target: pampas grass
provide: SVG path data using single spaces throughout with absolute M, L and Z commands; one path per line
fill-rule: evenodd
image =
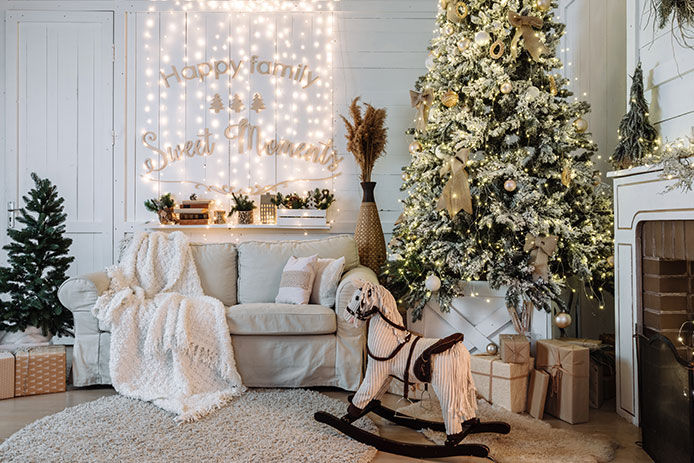
M 351 122 L 344 116 L 340 116 L 344 122 L 347 130 L 347 150 L 352 153 L 361 170 L 361 182 L 371 182 L 371 176 L 375 162 L 384 152 L 387 140 L 387 130 L 385 126 L 386 109 L 377 109 L 366 103 L 364 113 L 359 103 L 360 97 L 355 97 L 350 106 Z

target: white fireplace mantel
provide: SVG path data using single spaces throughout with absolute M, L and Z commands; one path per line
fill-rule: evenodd
M 665 188 L 676 181 L 662 178 L 662 167 L 658 165 L 632 168 L 608 173 L 608 177 L 613 178 L 614 203 L 615 263 L 615 318 L 616 340 L 616 375 L 617 411 L 620 415 L 638 425 L 639 418 L 637 356 L 635 337 L 641 311 L 641 271 L 640 226 L 643 222 L 661 220 L 694 220 L 694 192 L 675 190 L 665 193 Z

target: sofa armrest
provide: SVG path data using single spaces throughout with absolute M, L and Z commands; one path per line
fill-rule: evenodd
M 98 297 L 108 289 L 110 282 L 108 275 L 104 272 L 97 272 L 91 274 L 70 278 L 61 285 L 58 292 L 58 296 L 61 303 L 72 312 L 89 312 L 97 301 Z
M 344 317 L 346 307 L 355 292 L 358 288 L 358 281 L 363 280 L 375 283 L 379 283 L 375 272 L 369 268 L 364 266 L 358 266 L 344 274 L 339 284 L 336 295 L 336 304 L 335 306 L 337 318 L 337 335 L 355 336 L 363 333 L 365 327 L 355 327 L 347 322 Z

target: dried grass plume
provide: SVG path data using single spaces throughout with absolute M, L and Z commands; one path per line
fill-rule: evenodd
M 365 108 L 363 114 L 359 103 L 360 97 L 355 97 L 350 106 L 351 121 L 341 115 L 346 127 L 347 150 L 353 154 L 361 169 L 361 182 L 370 182 L 374 165 L 377 159 L 383 155 L 387 140 L 387 131 L 385 124 L 387 114 L 385 108 L 377 109 L 369 104 L 364 104 Z

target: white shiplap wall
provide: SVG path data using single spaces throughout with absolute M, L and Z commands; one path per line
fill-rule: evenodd
M 650 14 L 650 0 L 631 0 L 627 2 L 628 38 L 627 70 L 631 74 L 640 56 L 643 66 L 646 98 L 650 103 L 650 121 L 655 123 L 664 141 L 686 136 L 691 136 L 694 125 L 694 101 L 691 97 L 691 90 L 694 86 L 694 49 L 681 46 L 673 36 L 673 32 L 669 26 L 661 30 L 654 26 Z M 678 34 L 679 30 L 673 31 Z

